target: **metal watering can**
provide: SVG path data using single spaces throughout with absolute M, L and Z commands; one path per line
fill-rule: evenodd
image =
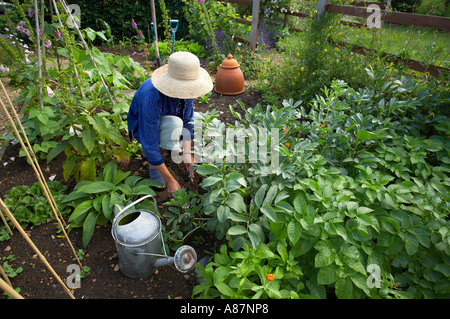
M 174 264 L 178 271 L 183 272 L 187 272 L 193 268 L 197 261 L 197 256 L 195 250 L 191 247 L 187 245 L 181 246 L 175 253 L 175 257 L 169 257 L 166 252 L 161 229 L 161 222 L 159 218 L 155 213 L 157 210 L 157 204 L 155 198 L 149 194 L 132 203 L 122 209 L 116 204 L 113 209 L 115 217 L 112 223 L 112 236 L 115 242 L 119 258 L 119 266 L 122 273 L 128 277 L 133 278 L 140 278 L 148 276 L 154 273 L 159 266 L 170 265 Z M 133 206 L 151 196 L 154 202 L 154 212 L 146 210 L 137 210 L 127 211 Z M 118 213 L 115 207 L 119 208 Z

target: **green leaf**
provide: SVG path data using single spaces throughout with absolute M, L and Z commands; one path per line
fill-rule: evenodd
M 67 181 L 72 174 L 76 166 L 76 157 L 72 156 L 74 157 L 71 156 L 64 161 L 63 166 L 63 174 L 64 180 L 66 180 Z
M 335 224 L 336 233 L 340 236 L 345 240 L 347 241 L 348 240 L 346 228 L 343 225 L 339 224 Z
M 336 296 L 340 299 L 351 299 L 353 296 L 353 284 L 350 278 L 341 278 L 336 281 L 335 286 L 335 290 Z
M 202 187 L 206 187 L 211 186 L 215 184 L 220 181 L 222 181 L 222 178 L 217 176 L 210 176 L 204 179 L 203 180 L 201 184 Z
M 228 234 L 233 236 L 235 235 L 239 235 L 247 233 L 247 229 L 243 226 L 241 225 L 237 225 L 230 228 L 229 227 Z
M 82 140 L 89 154 L 90 153 L 91 153 L 94 148 L 96 144 L 96 131 L 92 129 L 88 128 L 87 128 L 83 130 L 82 135 Z
M 291 220 L 288 225 L 287 230 L 288 236 L 290 241 L 295 245 L 298 241 L 300 239 L 302 227 L 300 225 L 296 220 Z
M 423 228 L 415 228 L 409 231 L 415 235 L 419 241 L 419 243 L 423 246 L 427 248 L 430 248 L 430 235 L 425 227 L 421 227 Z
M 94 194 L 112 190 L 115 186 L 115 185 L 109 182 L 104 181 L 101 181 L 97 182 L 93 182 L 89 184 L 82 186 L 79 190 L 79 192 L 82 192 L 90 194 Z
M 371 139 L 374 134 L 369 132 L 365 130 L 358 130 L 357 135 L 357 137 L 359 140 L 366 141 L 370 139 Z
M 219 292 L 226 296 L 231 297 L 234 295 L 234 291 L 226 284 L 224 282 L 220 282 L 220 281 L 215 283 L 216 288 L 220 291 Z
M 196 172 L 199 174 L 204 176 L 213 174 L 219 172 L 220 169 L 216 166 L 209 164 L 202 164 L 196 168 Z
M 248 234 L 253 248 L 257 249 L 260 243 L 265 241 L 265 236 L 264 232 L 261 227 L 257 224 L 250 224 Z
M 47 163 L 51 162 L 55 157 L 56 157 L 68 147 L 71 145 L 67 142 L 63 142 L 58 144 L 50 150 L 47 156 Z
M 383 226 L 386 230 L 387 231 L 392 234 L 397 234 L 400 230 L 400 228 L 398 224 L 395 220 L 388 217 L 382 217 L 381 222 Z
M 102 200 L 102 208 L 104 216 L 110 220 L 114 217 L 112 211 L 112 209 L 110 209 L 110 196 L 107 194 L 106 193 Z
M 70 222 L 74 221 L 76 219 L 83 217 L 93 206 L 93 201 L 91 200 L 87 200 L 78 205 L 75 209 L 71 215 L 68 220 Z
M 107 182 L 116 184 L 114 181 L 117 170 L 117 166 L 116 162 L 112 160 L 104 167 L 103 172 L 103 180 Z
M 115 177 L 113 181 L 111 182 L 115 185 L 119 185 L 117 184 L 121 182 L 125 179 L 131 174 L 131 171 L 124 172 L 120 170 L 118 170 L 115 175 Z M 126 183 L 125 185 L 127 185 Z
M 83 224 L 83 236 L 82 240 L 83 246 L 85 249 L 87 247 L 92 237 L 94 232 L 97 219 L 99 215 L 99 213 L 95 211 L 93 211 L 87 216 Z
M 260 206 L 264 206 L 271 205 L 275 198 L 276 197 L 278 198 L 277 194 L 278 190 L 278 186 L 276 185 L 272 185 L 267 192 L 267 193 L 263 202 Z M 279 199 L 282 200 L 283 198 Z
M 339 278 L 338 277 L 334 268 L 335 267 L 324 267 L 319 269 L 317 277 L 317 281 L 319 285 L 327 285 L 331 284 L 337 280 Z
M 410 256 L 415 254 L 417 251 L 419 247 L 419 242 L 416 236 L 410 233 L 409 232 L 406 236 L 405 241 L 405 245 L 406 251 Z
M 230 208 L 227 206 L 222 206 L 222 205 L 217 208 L 217 217 L 219 221 L 220 222 L 222 223 L 226 221 L 227 220 L 229 215 L 230 215 Z
M 84 201 L 89 199 L 89 195 L 84 193 L 80 193 L 76 191 L 73 191 L 73 192 L 64 197 L 64 199 L 60 202 L 63 204 L 71 204 L 77 202 Z
M 96 163 L 94 158 L 89 158 L 87 159 L 81 163 L 79 173 L 79 179 L 82 180 L 94 180 L 96 175 Z
M 265 184 L 261 186 L 256 193 L 254 199 L 255 206 L 259 208 L 260 207 L 261 207 L 263 201 L 266 193 L 266 188 L 267 190 L 268 186 L 269 185 Z
M 325 267 L 331 265 L 334 261 L 334 257 L 332 251 L 327 248 L 323 249 L 316 254 L 315 259 L 315 267 L 318 268 Z
M 145 185 L 138 185 L 134 187 L 133 187 L 131 191 L 132 194 L 135 195 L 149 195 L 156 196 L 156 193 L 149 187 Z
M 274 222 L 278 221 L 277 220 L 277 216 L 276 213 L 272 207 L 270 206 L 266 206 L 261 208 L 260 207 L 260 211 L 268 218 Z
M 373 209 L 366 207 L 361 206 L 357 208 L 357 213 L 360 214 L 365 214 L 369 213 L 373 211 Z
M 233 209 L 237 212 L 240 213 L 245 212 L 247 208 L 244 202 L 244 200 L 242 196 L 240 194 L 236 193 L 231 193 L 226 203 L 229 207 Z

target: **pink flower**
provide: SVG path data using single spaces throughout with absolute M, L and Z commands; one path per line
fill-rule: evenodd
M 52 43 L 50 42 L 52 41 L 48 41 L 46 45 L 45 43 L 45 47 L 48 48 L 50 47 Z
M 59 29 L 58 29 L 56 34 L 57 40 L 61 39 L 61 33 Z
M 5 67 L 2 65 L 0 65 L 0 72 L 3 72 L 8 73 L 10 71 L 9 67 Z
M 205 0 L 197 0 L 198 3 L 202 3 L 206 1 Z
M 136 38 L 138 39 L 142 37 L 143 35 L 142 31 L 140 30 L 138 34 L 137 36 L 136 34 Z
M 135 23 L 134 19 L 132 19 L 132 23 L 131 24 L 133 28 L 137 28 L 137 24 Z

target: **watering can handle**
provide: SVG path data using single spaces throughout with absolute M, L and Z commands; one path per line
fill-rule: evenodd
M 125 212 L 130 208 L 142 201 L 150 197 L 152 197 L 152 198 L 154 202 L 154 211 L 156 214 L 157 208 L 157 203 L 155 199 L 152 195 L 146 195 L 125 207 L 121 210 L 119 211 L 115 217 L 115 219 L 117 219 L 119 215 L 120 215 Z M 118 206 L 117 204 L 116 206 Z

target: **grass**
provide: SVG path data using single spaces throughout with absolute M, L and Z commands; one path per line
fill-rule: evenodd
M 353 28 L 344 26 L 340 27 L 339 32 L 343 32 L 341 40 L 378 50 L 378 51 L 390 53 L 401 57 L 415 60 L 430 64 L 438 64 L 444 67 L 450 68 L 450 33 L 445 31 L 440 31 L 422 27 L 393 25 L 386 23 L 380 30 L 372 30 L 364 28 Z

